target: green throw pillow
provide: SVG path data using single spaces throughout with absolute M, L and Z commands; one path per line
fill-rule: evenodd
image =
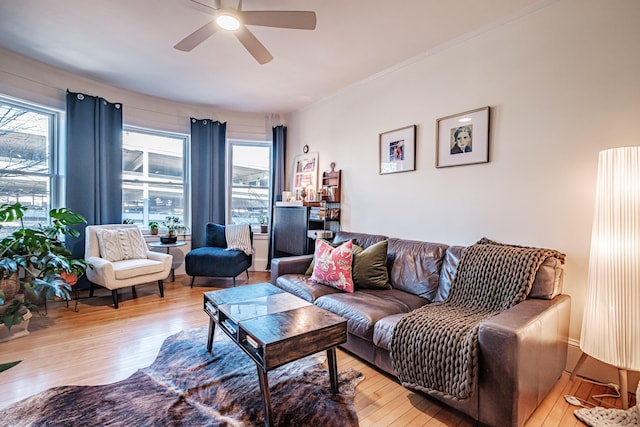
M 309 276 L 312 275 L 314 269 L 315 261 L 315 252 L 310 264 L 305 273 L 305 275 Z M 322 240 L 326 243 L 330 245 L 334 248 L 336 248 L 349 240 L 347 240 L 336 242 L 329 242 L 323 239 L 319 239 L 317 240 Z M 351 238 L 353 244 L 355 245 L 355 244 Z
M 352 274 L 353 281 L 356 288 L 371 289 L 391 289 L 387 267 L 387 260 L 388 240 L 383 240 L 365 249 L 361 248 L 360 246 L 354 245 L 352 251 L 354 255 Z

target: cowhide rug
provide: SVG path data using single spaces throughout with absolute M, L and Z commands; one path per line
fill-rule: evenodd
M 216 334 L 211 355 L 206 350 L 207 327 L 179 332 L 167 338 L 161 348 L 158 356 L 151 366 L 139 370 L 127 379 L 111 384 L 96 386 L 66 386 L 51 388 L 14 404 L 0 411 L 0 424 L 10 426 L 241 426 L 264 425 L 262 402 L 255 363 L 223 334 Z M 350 369 L 339 373 L 339 394 L 334 396 L 330 393 L 329 374 L 316 354 L 268 372 L 274 423 L 279 426 L 358 426 L 358 419 L 353 404 L 356 385 L 364 378 L 360 372 Z

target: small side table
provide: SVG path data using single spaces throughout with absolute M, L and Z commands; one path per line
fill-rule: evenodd
M 185 241 L 177 241 L 174 243 L 167 243 L 167 244 L 157 241 L 159 242 L 151 242 L 147 245 L 152 248 L 166 248 L 166 253 L 170 255 L 170 249 L 173 247 L 179 247 L 184 246 L 188 243 Z M 173 265 L 167 278 L 168 281 L 171 282 L 175 281 L 175 277 Z

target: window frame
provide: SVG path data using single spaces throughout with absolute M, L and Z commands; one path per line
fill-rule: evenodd
M 128 125 L 123 125 L 123 143 L 122 147 L 123 153 L 125 148 L 124 137 L 125 132 L 139 133 L 154 136 L 165 137 L 179 139 L 183 140 L 182 147 L 182 166 L 183 172 L 182 181 L 184 206 L 183 213 L 183 222 L 187 228 L 187 230 L 191 230 L 191 208 L 190 185 L 190 160 L 189 156 L 190 150 L 190 135 L 177 132 L 166 131 L 158 129 L 151 129 L 138 126 Z M 148 207 L 147 206 L 146 213 L 143 209 L 143 222 L 141 229 L 145 231 L 150 231 L 148 226 L 149 220 L 148 216 L 145 219 L 145 215 L 148 215 Z M 125 187 L 124 166 L 123 165 L 121 185 L 123 191 Z M 144 179 L 134 180 L 128 180 L 125 182 L 137 182 L 150 183 L 150 181 Z M 122 212 L 124 220 L 124 200 L 123 198 Z M 184 233 L 190 234 L 188 231 Z
M 257 188 L 254 186 L 237 186 L 233 184 L 233 146 L 265 147 L 269 149 L 268 159 L 269 175 L 268 198 L 267 202 L 268 218 L 270 219 L 273 211 L 272 198 L 273 185 L 271 181 L 273 165 L 272 163 L 273 151 L 273 144 L 271 140 L 256 140 L 237 138 L 227 138 L 226 145 L 227 149 L 226 178 L 227 187 L 225 216 L 227 225 L 232 223 L 232 200 L 234 188 Z M 254 232 L 260 232 L 260 223 L 250 223 L 251 227 Z
M 48 202 L 44 211 L 47 213 L 46 220 L 50 222 L 50 218 L 48 212 L 52 209 L 62 208 L 65 194 L 65 179 L 64 172 L 65 160 L 60 153 L 64 152 L 65 142 L 61 134 L 62 124 L 65 118 L 63 111 L 23 100 L 0 94 L 0 104 L 21 109 L 30 112 L 50 117 L 47 130 L 48 136 L 48 170 L 46 173 L 40 172 L 26 172 L 22 170 L 0 169 L 0 173 L 7 174 L 18 175 L 28 177 L 46 178 L 48 182 Z

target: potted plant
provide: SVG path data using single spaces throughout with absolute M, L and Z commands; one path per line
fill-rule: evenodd
M 148 224 L 149 227 L 152 235 L 157 235 L 158 233 L 158 229 L 159 225 L 158 222 L 154 221 L 150 221 Z
M 168 229 L 167 234 L 161 238 L 161 243 L 175 243 L 177 240 L 176 232 L 180 229 L 184 227 L 184 224 L 180 218 L 176 216 L 166 216 L 164 222 L 163 220 L 162 225 Z
M 263 215 L 259 217 L 260 227 L 260 232 L 263 233 L 267 233 L 268 231 L 268 217 Z
M 12 292 L 8 292 L 6 287 L 0 286 L 0 326 L 10 332 L 12 327 L 28 319 L 32 310 L 38 312 L 37 302 L 57 297 L 69 301 L 71 287 L 61 274 L 78 277 L 84 274 L 89 265 L 82 259 L 74 259 L 70 251 L 64 247 L 61 236 L 77 237 L 80 233 L 69 226 L 86 222 L 85 218 L 65 208 L 50 210 L 49 214 L 51 221 L 50 225 L 39 225 L 33 228 L 25 227 L 23 217 L 28 208 L 18 203 L 0 205 L 0 229 L 3 223 L 16 222 L 20 225 L 14 232 L 0 240 L 0 278 L 4 284 L 8 283 Z

